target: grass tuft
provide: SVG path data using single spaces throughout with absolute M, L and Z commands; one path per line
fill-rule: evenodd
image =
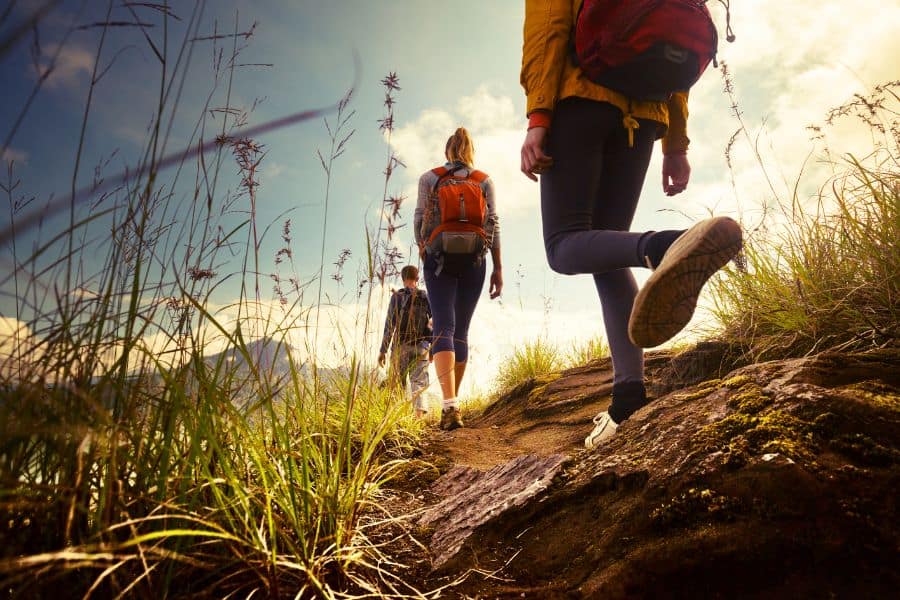
M 541 337 L 530 342 L 526 342 L 515 351 L 500 367 L 497 374 L 496 385 L 498 391 L 510 389 L 530 379 L 561 370 L 565 363 L 565 358 L 557 347 Z
M 725 338 L 754 360 L 801 356 L 832 349 L 861 350 L 897 345 L 900 334 L 900 231 L 900 177 L 895 156 L 887 156 L 872 167 L 850 156 L 844 164 L 846 168 L 824 187 L 812 209 L 806 209 L 796 197 L 788 224 L 769 233 L 761 230 L 745 244 L 746 269 L 727 269 L 724 277 L 713 279 L 714 315 L 724 330 Z

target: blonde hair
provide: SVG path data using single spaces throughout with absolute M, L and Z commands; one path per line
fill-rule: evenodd
M 445 150 L 445 154 L 448 160 L 452 162 L 461 162 L 469 166 L 474 166 L 474 146 L 471 137 L 465 128 L 459 127 L 447 141 Z

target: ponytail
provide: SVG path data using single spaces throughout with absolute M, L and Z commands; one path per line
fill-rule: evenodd
M 474 167 L 474 146 L 471 138 L 465 128 L 459 127 L 447 141 L 445 152 L 447 159 L 452 162 L 461 162 L 470 167 Z

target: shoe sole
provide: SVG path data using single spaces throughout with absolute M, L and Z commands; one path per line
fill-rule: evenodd
M 737 254 L 742 246 L 742 232 L 738 223 L 727 217 L 716 217 L 697 224 L 676 240 L 666 253 L 661 264 L 652 274 L 635 298 L 628 328 L 630 340 L 637 346 L 643 348 L 655 347 L 669 340 L 686 326 L 692 317 L 701 291 L 707 280 Z

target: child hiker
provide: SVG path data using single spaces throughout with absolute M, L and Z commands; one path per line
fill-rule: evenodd
M 431 344 L 432 331 L 429 325 L 431 310 L 426 293 L 418 289 L 419 273 L 417 267 L 409 265 L 400 270 L 404 286 L 392 294 L 388 308 L 378 362 L 384 368 L 389 347 L 393 346 L 391 356 L 388 380 L 392 386 L 399 386 L 404 389 L 408 388 L 417 419 L 422 418 L 427 414 L 427 406 L 423 394 L 429 383 L 428 367 L 430 360 L 429 348 Z

